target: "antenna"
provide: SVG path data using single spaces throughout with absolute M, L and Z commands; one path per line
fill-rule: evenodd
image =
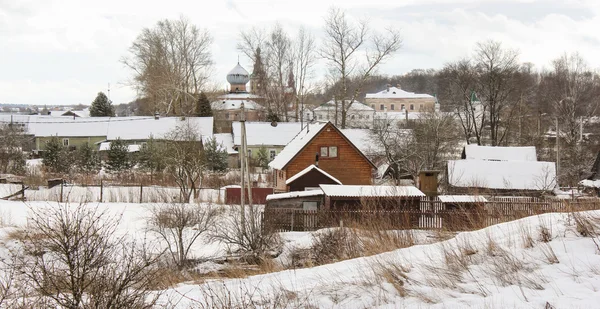
M 108 83 L 108 89 L 107 94 L 108 100 L 110 103 L 110 83 Z
M 237 63 L 239 64 L 239 53 L 238 55 L 238 59 Z

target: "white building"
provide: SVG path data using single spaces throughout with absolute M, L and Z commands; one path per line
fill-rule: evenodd
M 354 101 L 351 105 L 348 99 L 345 104 L 350 104 L 349 109 L 347 106 L 346 127 L 351 128 L 373 128 L 373 121 L 375 114 L 375 110 L 372 108 L 358 101 Z M 321 122 L 331 121 L 336 124 L 336 107 L 335 102 L 332 100 L 321 105 L 313 110 L 313 114 L 314 120 Z M 341 125 L 342 113 L 342 106 L 341 102 L 338 102 L 337 123 Z

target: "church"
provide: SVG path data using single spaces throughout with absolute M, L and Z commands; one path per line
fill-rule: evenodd
M 247 85 L 250 80 L 250 74 L 238 63 L 227 75 L 227 81 L 230 85 L 229 92 L 218 97 L 217 100 L 211 103 L 211 107 L 213 111 L 217 132 L 228 132 L 231 127 L 231 122 L 240 120 L 241 105 L 243 102 L 247 121 L 257 121 L 265 119 L 266 110 L 262 105 L 264 98 L 256 94 L 251 93 L 247 91 Z

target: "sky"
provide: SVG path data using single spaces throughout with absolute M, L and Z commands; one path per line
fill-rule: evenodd
M 183 15 L 200 28 L 208 29 L 214 38 L 212 51 L 215 68 L 212 80 L 226 88 L 225 75 L 235 66 L 239 55 L 241 64 L 250 72 L 252 64 L 236 48 L 239 31 L 253 27 L 268 27 L 278 22 L 292 34 L 302 25 L 317 37 L 317 42 L 323 39 L 323 19 L 330 7 L 335 6 L 345 9 L 350 16 L 369 19 L 374 30 L 391 26 L 399 28 L 404 42 L 401 50 L 379 68 L 379 73 L 393 75 L 403 74 L 414 69 L 440 68 L 447 62 L 454 61 L 472 54 L 476 42 L 492 39 L 501 41 L 505 47 L 518 49 L 521 62 L 531 62 L 539 68 L 548 67 L 551 61 L 564 53 L 579 51 L 593 69 L 600 68 L 600 0 L 392 0 L 347 0 L 343 2 L 328 0 L 198 0 L 194 1 L 118 0 L 89 1 L 85 0 L 0 0 L 0 103 L 54 105 L 90 104 L 100 90 L 106 92 L 110 83 L 110 98 L 116 104 L 130 102 L 138 95 L 130 85 L 131 72 L 120 60 L 128 54 L 128 49 L 143 28 L 152 27 L 161 19 L 176 19 Z M 317 77 L 326 75 L 324 66 L 320 65 L 315 73 Z

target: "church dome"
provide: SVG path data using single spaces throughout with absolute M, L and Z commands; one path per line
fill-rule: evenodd
M 228 73 L 227 77 L 227 81 L 231 84 L 242 84 L 244 85 L 248 83 L 250 78 L 248 73 L 239 63 Z

